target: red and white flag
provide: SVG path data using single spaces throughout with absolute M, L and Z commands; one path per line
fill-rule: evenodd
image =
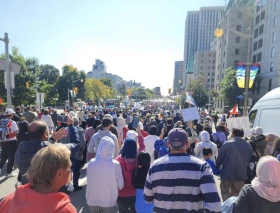
M 230 114 L 233 115 L 238 115 L 239 114 L 238 107 L 238 103 L 234 108 L 230 110 Z

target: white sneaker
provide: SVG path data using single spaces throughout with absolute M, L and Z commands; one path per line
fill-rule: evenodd
M 8 174 L 7 173 L 6 178 L 9 178 L 17 176 L 16 174 L 12 173 Z

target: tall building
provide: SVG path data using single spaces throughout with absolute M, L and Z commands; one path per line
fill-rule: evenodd
M 217 27 L 219 13 L 225 8 L 223 7 L 203 7 L 198 11 L 190 11 L 188 12 L 185 24 L 185 30 L 184 53 L 184 68 L 185 72 L 183 74 L 183 86 L 187 88 L 187 81 L 186 74 L 187 68 L 190 58 L 190 56 L 194 57 L 194 54 L 198 51 L 206 51 L 210 50 L 211 43 L 214 37 L 213 33 Z
M 161 87 L 156 87 L 152 90 L 155 92 L 155 96 L 161 96 Z
M 173 94 L 175 94 L 181 90 L 181 88 L 183 81 L 183 74 L 184 70 L 183 61 L 175 61 L 174 75 L 173 84 Z
M 271 90 L 275 88 L 280 86 L 280 0 L 256 0 L 254 7 L 253 32 L 252 49 L 252 63 L 260 63 L 260 69 L 259 73 L 262 81 L 256 84 L 254 88 L 251 89 L 251 93 L 250 95 L 253 99 L 253 104 L 264 95 Z
M 104 75 L 106 74 L 107 70 L 107 69 L 105 64 L 106 63 L 99 59 L 97 59 L 96 58 L 95 63 L 92 68 L 92 71 L 88 72 L 87 75 L 88 78 L 95 78 L 99 79 Z
M 210 88 L 214 89 L 215 64 L 216 56 L 215 51 L 199 51 L 195 54 L 194 59 L 194 67 L 193 71 L 194 79 L 202 78 L 204 81 L 205 89 L 210 90 Z
M 214 39 L 211 45 L 211 50 L 216 51 L 215 86 L 215 90 L 219 91 L 221 82 L 224 77 L 226 68 L 235 68 L 236 63 L 246 63 L 247 59 L 248 47 L 248 39 L 242 37 L 231 31 L 226 29 L 231 29 L 242 33 L 248 36 L 252 15 L 252 8 L 247 6 L 228 6 L 224 12 L 220 16 L 218 24 L 220 27 L 224 28 L 224 34 L 220 37 Z M 214 104 L 214 108 L 220 111 L 224 111 L 225 105 L 224 101 L 217 99 Z M 232 1 L 228 2 L 232 4 Z
M 135 81 L 131 80 L 129 81 L 127 81 L 126 84 L 126 88 L 134 88 L 132 87 L 137 88 L 138 88 L 142 87 L 141 83 L 138 83 L 134 80 Z

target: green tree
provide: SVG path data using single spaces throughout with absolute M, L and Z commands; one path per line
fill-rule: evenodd
M 103 84 L 107 86 L 111 89 L 113 90 L 114 89 L 113 85 L 112 80 L 104 77 L 103 76 L 100 80 Z
M 192 81 L 188 88 L 188 90 L 192 92 L 192 97 L 193 97 L 195 101 L 197 106 L 200 107 L 205 107 L 208 102 L 208 93 L 205 88 L 203 79 L 202 78 L 198 78 L 198 79 Z
M 227 68 L 225 71 L 225 75 L 222 81 L 221 80 L 220 91 L 220 98 L 224 100 L 225 101 L 225 105 L 229 105 L 227 106 L 232 107 L 237 103 L 237 98 L 235 98 L 241 94 L 242 94 L 242 90 L 238 87 L 236 77 L 236 70 L 231 68 Z
M 106 96 L 110 95 L 110 89 L 101 82 L 100 80 L 96 79 L 86 79 L 84 86 L 85 86 L 85 98 L 88 100 L 94 100 L 97 104 L 102 98 L 106 98 Z
M 47 64 L 43 65 L 40 65 L 40 72 L 41 70 L 39 78 L 40 81 L 44 80 L 48 83 L 46 84 L 55 84 L 57 81 L 60 75 L 59 70 L 55 67 L 52 65 Z

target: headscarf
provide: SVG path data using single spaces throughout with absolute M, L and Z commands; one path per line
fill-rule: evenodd
M 121 152 L 121 155 L 124 159 L 124 157 L 130 159 L 135 159 L 137 155 L 137 147 L 136 140 L 134 139 L 129 138 L 124 141 L 124 145 Z
M 256 174 L 257 175 L 252 182 L 252 186 L 253 188 L 259 196 L 269 201 L 274 202 L 279 202 L 280 200 L 280 162 L 275 158 L 271 156 L 266 156 L 262 158 L 261 158 L 258 163 L 257 165 Z
M 269 151 L 270 151 L 270 155 L 272 155 L 274 150 L 275 145 L 274 142 L 275 142 L 277 138 L 279 138 L 278 136 L 272 133 L 268 133 L 267 135 L 266 133 L 266 138 Z
M 200 134 L 201 141 L 204 142 L 210 142 L 210 134 L 206 131 L 202 131 Z
M 120 117 L 118 118 L 117 119 L 117 126 L 118 140 L 122 143 L 124 141 L 123 134 L 123 128 L 127 126 L 125 119 L 121 117 Z

